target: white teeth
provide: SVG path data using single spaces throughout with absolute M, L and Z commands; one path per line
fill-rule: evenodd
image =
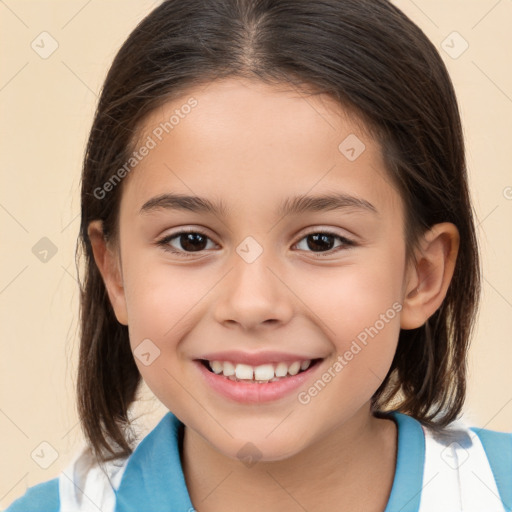
M 307 369 L 310 366 L 311 362 L 310 360 L 306 361 L 303 361 L 301 364 L 300 369 L 303 371 Z
M 223 365 L 223 373 L 226 377 L 235 375 L 235 366 L 230 362 L 224 362 Z
M 295 375 L 299 372 L 301 363 L 299 362 L 293 362 L 288 369 L 288 373 L 293 376 L 294 375 Z
M 287 375 L 288 371 L 288 365 L 285 363 L 278 363 L 275 370 L 275 376 L 278 377 L 284 377 Z
M 274 369 L 272 364 L 267 364 L 256 367 L 254 371 L 254 376 L 255 380 L 260 381 L 269 380 L 273 378 L 274 378 Z
M 232 362 L 215 360 L 216 361 L 209 361 L 209 365 L 212 371 L 216 374 L 224 375 L 232 380 L 253 380 L 261 383 L 266 382 L 274 382 L 283 378 L 296 375 L 301 371 L 307 370 L 311 364 L 311 360 L 300 361 L 296 361 L 290 364 L 283 362 L 275 364 L 265 364 L 255 367 L 240 363 L 235 365 Z
M 236 377 L 241 380 L 252 380 L 253 378 L 253 367 L 248 365 L 242 364 L 237 364 L 236 366 L 235 373 Z
M 223 370 L 223 366 L 222 362 L 218 361 L 212 361 L 211 363 L 210 361 L 210 366 L 213 372 L 217 374 L 221 373 Z

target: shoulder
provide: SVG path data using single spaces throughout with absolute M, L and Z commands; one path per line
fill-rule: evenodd
M 99 464 L 92 454 L 89 448 L 85 447 L 82 451 L 62 472 L 59 478 L 59 488 L 62 511 L 71 512 L 85 510 L 101 510 L 105 512 L 114 510 L 115 504 L 115 495 L 130 456 Z
M 73 459 L 57 478 L 29 488 L 24 495 L 10 505 L 4 512 L 57 512 L 61 510 L 68 512 L 91 510 L 113 511 L 118 504 L 124 510 L 147 510 L 146 505 L 151 504 L 155 510 L 163 507 L 162 500 L 181 500 L 183 510 L 191 509 L 179 458 L 178 433 L 181 424 L 177 418 L 169 412 L 161 420 L 149 433 L 139 436 L 134 444 L 134 451 L 130 456 L 99 464 L 86 446 L 79 450 Z M 158 489 L 159 493 L 153 493 L 154 489 Z M 162 460 L 166 460 L 166 464 L 162 465 Z
M 445 489 L 450 481 L 450 487 L 457 490 L 453 499 L 463 504 L 463 510 L 481 509 L 503 511 L 512 509 L 512 433 L 502 432 L 471 426 L 462 419 L 451 424 L 441 431 L 435 431 L 423 426 L 425 434 L 425 479 L 439 479 L 438 483 L 432 482 L 432 490 L 439 486 L 438 492 Z
M 512 512 L 512 433 L 500 432 L 471 426 L 465 419 L 456 420 L 445 427 L 437 429 L 431 428 L 413 417 L 394 411 L 392 414 L 397 423 L 398 435 L 397 468 L 393 490 L 400 489 L 394 494 L 407 495 L 407 509 L 422 512 L 429 512 L 442 510 L 472 512 Z
M 491 462 L 498 461 L 512 453 L 512 432 L 503 432 L 487 429 L 474 427 L 470 427 L 469 430 L 478 436 L 479 439 L 483 445 L 488 456 L 492 459 Z
M 478 452 L 484 454 L 487 460 L 492 467 L 501 468 L 503 462 L 510 462 L 510 464 L 506 469 L 510 472 L 512 478 L 512 432 L 503 432 L 471 426 L 466 422 L 462 420 L 458 420 L 443 429 L 439 431 L 435 431 L 423 425 L 422 425 L 425 435 L 426 442 L 432 445 L 435 444 L 439 446 L 444 450 L 448 450 L 456 451 L 461 458 L 459 465 L 463 464 L 463 459 L 467 458 L 474 452 Z
M 498 488 L 502 500 L 507 510 L 512 510 L 512 433 L 502 432 L 486 429 L 471 427 L 470 430 L 478 436 L 479 440 L 483 447 Z
M 47 481 L 28 488 L 23 496 L 14 501 L 4 512 L 58 512 L 60 508 L 59 485 L 59 477 Z
M 26 493 L 11 504 L 4 512 L 57 512 L 61 511 L 70 512 L 89 510 L 103 510 L 104 512 L 114 510 L 115 502 L 115 491 L 118 486 L 129 457 L 105 463 L 100 466 L 92 456 L 90 451 L 87 447 L 77 452 L 71 462 L 61 472 L 58 477 L 29 488 Z

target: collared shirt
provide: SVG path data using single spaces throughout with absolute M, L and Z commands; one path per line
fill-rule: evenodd
M 396 468 L 391 492 L 385 512 L 512 512 L 512 433 L 504 433 L 453 424 L 438 435 L 409 416 L 394 411 L 386 414 L 397 423 L 398 441 Z M 155 428 L 141 440 L 129 457 L 106 464 L 103 470 L 93 463 L 85 450 L 76 457 L 58 477 L 29 488 L 24 495 L 13 503 L 5 512 L 141 512 L 194 512 L 183 473 L 180 457 L 180 446 L 183 424 L 170 412 L 163 417 Z

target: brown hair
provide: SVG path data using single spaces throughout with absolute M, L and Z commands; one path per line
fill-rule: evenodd
M 447 425 L 461 413 L 466 391 L 466 358 L 480 292 L 479 255 L 468 188 L 462 128 L 454 89 L 441 57 L 422 31 L 396 7 L 384 0 L 166 0 L 141 21 L 121 47 L 106 77 L 90 134 L 83 166 L 81 198 L 81 224 L 76 256 L 85 258 L 85 273 L 82 279 L 80 314 L 81 338 L 77 387 L 79 417 L 89 445 L 100 462 L 130 454 L 128 409 L 135 399 L 141 378 L 131 351 L 127 327 L 117 322 L 94 258 L 87 232 L 90 221 L 102 219 L 106 237 L 115 237 L 122 184 L 103 194 L 97 192 L 129 158 L 137 131 L 145 117 L 157 107 L 185 93 L 190 88 L 223 77 L 245 77 L 328 95 L 357 114 L 381 144 L 389 173 L 406 206 L 405 232 L 408 258 L 424 230 L 439 222 L 453 222 L 460 232 L 460 245 L 456 268 L 444 302 L 423 327 L 400 332 L 398 346 L 390 371 L 372 398 L 372 409 L 377 415 L 391 406 L 437 429 Z

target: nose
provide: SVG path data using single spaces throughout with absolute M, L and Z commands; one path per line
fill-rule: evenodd
M 250 264 L 236 255 L 233 267 L 219 284 L 222 290 L 215 305 L 215 317 L 218 322 L 229 328 L 238 327 L 244 330 L 264 329 L 268 327 L 279 327 L 287 323 L 293 315 L 292 292 L 279 274 L 278 266 L 269 261 L 264 253 Z

